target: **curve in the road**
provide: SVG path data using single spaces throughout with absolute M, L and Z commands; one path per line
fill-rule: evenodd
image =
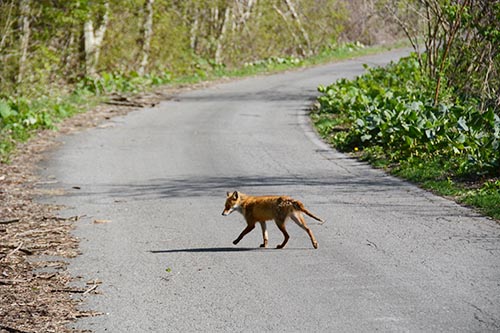
M 101 295 L 87 297 L 84 306 L 107 314 L 78 321 L 76 327 L 97 332 L 288 331 L 298 332 L 369 331 L 500 331 L 500 226 L 448 200 L 430 194 L 332 150 L 316 138 L 308 122 L 307 111 L 319 84 L 328 84 L 340 77 L 352 77 L 363 72 L 362 64 L 381 65 L 398 58 L 406 52 L 396 51 L 288 73 L 244 79 L 180 94 L 156 107 L 111 120 L 113 125 L 90 130 L 64 138 L 65 144 L 50 156 L 44 174 L 56 176 L 58 187 L 68 188 L 68 196 L 47 199 L 67 206 L 68 214 L 88 216 L 77 225 L 75 233 L 80 238 L 82 255 L 72 261 L 69 270 L 73 275 L 102 280 Z M 323 225 L 308 221 L 319 243 L 319 250 L 312 249 L 309 238 L 294 224 L 289 225 L 290 240 L 285 250 L 258 249 L 262 235 L 257 229 L 248 235 L 234 248 L 231 243 L 243 228 L 243 217 L 234 214 L 229 217 L 220 216 L 227 191 L 238 190 L 251 194 L 286 194 L 303 201 L 309 209 L 328 221 Z M 282 234 L 270 223 L 269 228 L 270 245 L 281 243 Z M 93 224 L 94 219 L 111 220 L 105 224 Z

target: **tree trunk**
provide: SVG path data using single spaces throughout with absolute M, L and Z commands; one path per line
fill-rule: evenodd
M 193 20 L 190 31 L 190 46 L 194 53 L 196 53 L 197 44 L 198 40 L 197 36 L 198 30 L 199 20 L 198 15 L 199 17 L 198 9 L 195 9 L 194 19 Z
M 254 6 L 255 2 L 254 0 L 236 0 L 235 3 L 236 8 L 233 10 L 233 30 L 240 31 L 244 29 L 246 25 L 246 22 L 250 19 L 253 6 Z M 237 11 L 237 16 L 234 12 Z
M 2 55 L 2 51 L 4 48 L 6 44 L 7 38 L 11 33 L 12 28 L 11 27 L 15 18 L 12 18 L 12 14 L 14 7 L 14 3 L 11 3 L 8 5 L 4 5 L 0 8 L 4 8 L 4 17 L 6 16 L 5 22 L 5 26 L 4 27 L 0 33 L 1 38 L 0 39 L 0 56 Z M 7 7 L 8 6 L 8 11 L 3 7 Z
M 21 83 L 23 80 L 25 75 L 26 65 L 28 50 L 30 35 L 30 22 L 29 18 L 30 12 L 30 0 L 20 0 L 20 10 L 21 14 L 19 22 L 21 29 L 20 50 L 19 69 L 18 74 L 17 83 Z
M 305 41 L 307 49 L 307 54 L 303 54 L 305 55 L 309 55 L 312 53 L 312 49 L 310 39 L 306 30 L 305 30 L 299 17 L 291 0 L 285 0 L 285 2 L 296 24 L 302 35 L 304 41 Z
M 96 75 L 96 68 L 98 63 L 100 52 L 101 47 L 104 35 L 106 31 L 109 20 L 109 2 L 105 2 L 105 12 L 103 16 L 101 24 L 97 30 L 94 30 L 93 20 L 89 16 L 89 18 L 84 24 L 84 34 L 86 75 L 92 77 Z
M 242 21 L 244 25 L 248 19 L 249 21 L 251 15 L 252 9 L 256 3 L 257 0 L 248 0 L 247 5 L 246 11 L 244 12 Z
M 300 37 L 295 33 L 293 28 L 290 24 L 289 20 L 288 20 L 286 15 L 275 5 L 273 5 L 274 10 L 279 14 L 285 23 L 290 33 L 297 44 L 297 46 L 299 49 L 302 56 L 306 56 L 307 52 L 304 48 L 300 40 Z
M 229 5 L 228 5 L 225 10 L 224 16 L 222 24 L 220 33 L 217 39 L 216 49 L 215 54 L 215 59 L 214 59 L 216 64 L 221 64 L 222 62 L 222 44 L 225 37 L 229 20 L 231 9 Z
M 151 39 L 153 31 L 153 8 L 154 0 L 146 0 L 145 7 L 145 18 L 143 28 L 143 35 L 142 54 L 142 58 L 139 70 L 139 75 L 144 75 L 146 68 L 148 64 L 150 48 Z

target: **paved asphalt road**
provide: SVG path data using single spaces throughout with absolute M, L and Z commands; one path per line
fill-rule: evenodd
M 138 111 L 112 120 L 105 126 L 63 138 L 65 144 L 48 158 L 44 175 L 58 180 L 57 187 L 67 189 L 68 195 L 47 200 L 69 206 L 61 215 L 87 215 L 78 225 L 75 233 L 81 240 L 82 255 L 71 261 L 70 273 L 82 277 L 80 284 L 92 279 L 100 279 L 102 295 L 86 296 L 85 308 L 105 312 L 106 315 L 80 320 L 75 327 L 101 332 L 256 332 L 271 331 L 276 332 L 469 331 L 500 331 L 500 225 L 448 200 L 435 196 L 331 150 L 317 139 L 309 124 L 307 110 L 319 84 L 328 84 L 340 77 L 352 77 L 363 72 L 362 64 L 379 65 L 401 56 L 406 52 L 394 52 L 283 74 L 250 78 L 183 93 L 155 108 Z M 231 243 L 244 228 L 243 217 L 237 213 L 221 217 L 226 192 L 236 189 L 251 194 L 288 194 L 300 200 L 314 213 L 328 221 L 323 225 L 307 219 L 319 243 L 319 250 L 314 250 L 306 233 L 293 223 L 287 224 L 291 238 L 285 250 L 259 249 L 261 233 L 258 227 L 236 246 Z M 273 223 L 269 223 L 270 246 L 281 243 L 282 235 Z M 94 219 L 104 219 L 112 222 L 95 225 Z

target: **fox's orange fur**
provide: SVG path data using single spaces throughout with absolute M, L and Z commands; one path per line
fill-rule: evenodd
M 313 247 L 317 248 L 318 244 L 312 232 L 307 226 L 302 214 L 302 212 L 323 223 L 323 220 L 313 214 L 305 208 L 303 204 L 299 201 L 287 196 L 250 196 L 236 191 L 232 193 L 228 192 L 224 210 L 221 215 L 227 216 L 236 210 L 240 212 L 244 217 L 247 223 L 247 226 L 233 243 L 238 244 L 245 235 L 254 229 L 257 222 L 261 225 L 263 237 L 263 243 L 260 247 L 267 247 L 268 243 L 268 237 L 266 225 L 266 221 L 270 220 L 274 220 L 284 236 L 284 241 L 276 248 L 283 248 L 287 243 L 289 239 L 289 235 L 286 230 L 285 225 L 286 219 L 289 217 L 298 225 L 307 232 L 311 240 Z

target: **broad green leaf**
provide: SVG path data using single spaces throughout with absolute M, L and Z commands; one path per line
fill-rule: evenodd
M 0 116 L 1 118 L 6 119 L 12 116 L 18 115 L 17 114 L 17 112 L 11 108 L 9 104 L 5 101 L 4 100 L 0 100 Z

